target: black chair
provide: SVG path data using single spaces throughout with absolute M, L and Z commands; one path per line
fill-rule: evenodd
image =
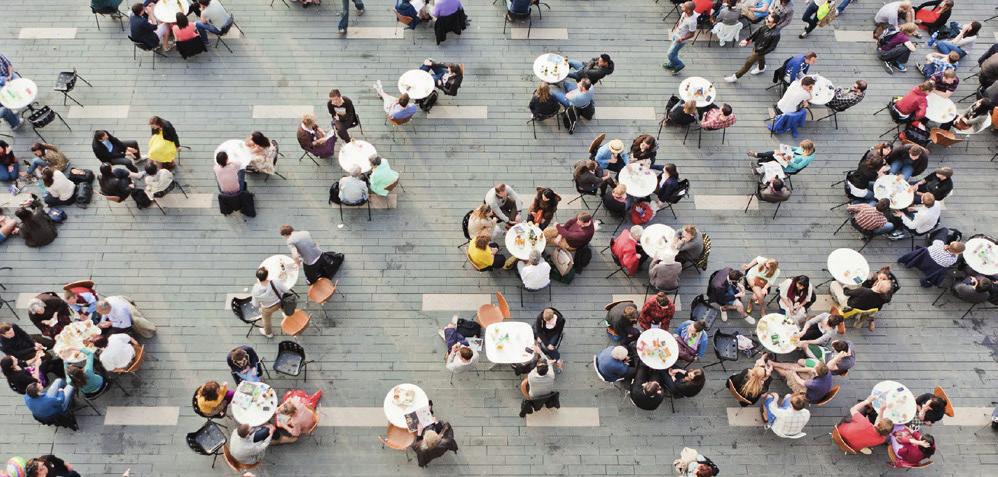
M 536 123 L 544 121 L 551 118 L 556 118 L 556 121 L 555 121 L 559 131 L 561 130 L 561 125 L 557 118 L 561 113 L 561 109 L 549 115 L 543 116 L 532 115 L 531 119 L 527 121 L 532 125 L 533 135 L 536 141 L 537 138 L 536 131 Z
M 370 199 L 368 198 L 363 202 L 359 204 L 347 205 L 347 207 L 361 207 L 366 205 L 367 210 L 368 214 L 368 220 L 371 221 L 372 219 L 371 212 Z M 343 215 L 343 205 L 341 202 L 337 202 L 338 207 L 340 216 L 341 222 L 344 220 Z
M 606 280 L 610 278 L 614 275 L 620 272 L 624 272 L 625 277 L 631 278 L 627 271 L 623 268 L 618 258 L 611 252 L 611 256 L 612 260 L 616 267 L 616 269 L 610 274 L 606 276 Z M 612 247 L 616 239 L 611 238 L 609 247 Z
M 227 416 L 227 409 L 223 409 L 219 412 L 213 415 L 208 415 L 202 412 L 198 406 L 197 397 L 197 392 L 196 390 L 192 397 L 192 408 L 195 414 L 206 419 L 210 422 L 214 419 L 221 419 Z M 220 424 L 217 424 L 221 427 L 228 429 L 228 427 Z
M 13 300 L 8 300 L 0 296 L 0 310 L 5 305 L 7 306 L 18 321 L 20 321 L 20 318 L 12 304 L 16 302 Z M 0 271 L 7 270 L 12 270 L 12 267 L 3 266 L 5 267 L 0 267 Z M 6 286 L 0 283 L 0 290 L 6 290 Z
M 59 113 L 46 106 L 40 106 L 35 102 L 34 105 L 22 113 L 22 118 L 25 113 L 30 113 L 25 119 L 31 124 L 34 132 L 44 142 L 49 142 L 37 131 L 52 123 L 57 117 L 71 132 L 72 129 Z
M 547 289 L 549 292 L 549 302 L 553 300 L 552 289 L 552 284 L 550 283 L 545 287 L 541 289 L 527 289 L 522 283 L 519 285 L 521 308 L 525 307 L 524 306 L 523 293 L 525 289 L 529 293 L 541 292 L 543 289 Z
M 231 16 L 232 20 L 230 24 L 221 29 L 219 34 L 216 34 L 217 40 L 214 48 L 217 49 L 220 44 L 224 46 L 230 53 L 233 53 L 231 49 L 224 40 L 223 37 L 228 34 L 232 27 L 236 27 L 243 36 L 246 36 L 241 29 L 237 26 L 233 15 Z
M 184 60 L 205 52 L 207 51 L 204 41 L 200 37 L 196 37 L 189 40 L 183 41 L 177 41 L 175 45 L 178 52 Z
M 684 271 L 689 268 L 694 268 L 697 272 L 699 274 L 707 269 L 709 261 L 709 257 L 711 249 L 711 240 L 709 235 L 705 233 L 701 233 L 703 244 L 703 249 L 701 253 L 697 258 L 690 262 L 683 264 L 683 269 Z
M 191 450 L 200 455 L 209 456 L 213 456 L 212 467 L 213 468 L 227 441 L 226 435 L 221 430 L 219 425 L 209 419 L 201 428 L 194 432 L 186 434 L 186 442 Z
M 893 132 L 895 136 L 900 133 L 902 128 L 908 121 L 909 117 L 902 117 L 895 107 L 895 103 L 901 98 L 898 97 L 892 97 L 889 101 L 886 106 L 877 111 L 873 115 L 875 116 L 886 110 L 895 124 L 896 125 L 886 131 L 877 137 L 880 138 Z
M 281 341 L 278 346 L 278 353 L 272 365 L 273 370 L 278 373 L 290 376 L 297 377 L 304 372 L 304 381 L 307 381 L 307 365 L 315 361 L 306 361 L 305 351 L 301 345 L 293 341 Z
M 670 196 L 665 199 L 666 206 L 658 210 L 669 209 L 675 220 L 679 220 L 674 210 L 674 205 L 687 196 L 689 192 L 690 184 L 688 179 L 681 179 L 677 185 L 677 189 Z
M 474 211 L 475 210 L 471 210 L 465 215 L 462 221 L 462 232 L 466 239 L 466 241 L 457 247 L 459 249 L 469 244 L 470 244 L 471 238 L 468 229 L 470 218 Z
M 816 122 L 826 119 L 830 117 L 833 119 L 835 129 L 838 130 L 837 114 L 844 112 L 850 108 L 837 109 L 830 106 L 826 104 L 825 106 L 829 113 L 829 114 L 820 118 L 813 120 Z
M 108 8 L 99 10 L 95 8 L 91 5 L 91 10 L 94 15 L 95 19 L 96 25 L 99 31 L 101 30 L 99 20 L 99 15 L 106 15 L 118 21 L 120 30 L 124 32 L 123 21 L 124 14 L 117 8 Z
M 832 207 L 828 210 L 833 210 L 843 206 L 851 204 L 853 201 L 857 201 L 864 200 L 864 198 L 858 197 L 852 194 L 852 190 L 848 181 L 851 177 L 854 171 L 845 171 L 845 178 L 841 181 L 837 182 L 831 185 L 833 187 L 839 184 L 843 184 L 844 193 L 848 200 Z
M 64 96 L 64 106 L 67 106 L 67 99 L 72 100 L 79 106 L 83 107 L 83 104 L 68 94 L 75 88 L 77 78 L 89 86 L 92 87 L 90 83 L 77 73 L 75 68 L 70 72 L 64 71 L 59 73 L 53 90 L 62 93 Z
M 529 39 L 530 32 L 532 27 L 532 18 L 533 4 L 528 9 L 526 13 L 515 13 L 507 10 L 506 14 L 504 16 L 503 34 L 505 37 L 506 26 L 509 24 L 525 20 L 528 22 L 528 29 L 526 38 Z
M 156 55 L 165 58 L 167 57 L 156 49 L 158 48 L 150 48 L 128 36 L 129 40 L 133 42 L 133 60 L 137 60 L 137 49 L 150 52 L 152 57 L 152 69 L 155 70 L 155 65 Z M 142 60 L 139 58 L 139 67 L 141 67 Z
M 95 407 L 94 400 L 95 400 L 107 392 L 111 387 L 111 381 L 102 375 L 104 379 L 104 384 L 97 392 L 87 395 L 78 389 L 75 398 L 78 398 L 83 401 L 83 405 L 77 406 L 73 411 L 81 409 L 85 406 L 91 408 L 98 416 L 102 416 L 101 412 Z
M 698 134 L 698 149 L 700 149 L 702 144 L 702 136 L 704 130 L 709 131 L 713 131 L 722 130 L 722 138 L 721 145 L 723 145 L 725 141 L 726 135 L 726 128 L 715 129 L 707 128 L 703 128 L 698 121 L 694 129 Z M 683 144 L 686 144 L 687 137 L 692 127 L 688 127 L 684 136 Z
M 911 240 L 911 246 L 910 250 L 915 250 L 915 241 L 916 237 L 924 237 L 930 235 L 939 228 L 941 220 L 937 220 L 931 229 L 925 232 L 919 233 L 913 230 L 908 230 Z
M 233 298 L 231 302 L 231 309 L 238 319 L 249 326 L 246 337 L 248 337 L 254 328 L 263 328 L 259 323 L 262 318 L 259 308 L 252 305 L 252 300 L 250 296 L 245 298 Z
M 694 321 L 704 321 L 707 330 L 711 330 L 721 312 L 716 308 L 710 305 L 709 301 L 705 294 L 700 294 L 693 299 L 690 305 L 690 319 Z
M 757 198 L 760 202 L 777 203 L 777 205 L 772 218 L 775 219 L 783 202 L 789 200 L 790 196 L 779 200 L 775 199 L 764 199 L 761 194 L 763 185 L 760 181 L 757 185 L 755 194 L 750 195 L 744 212 L 746 214 L 752 202 L 753 198 Z M 789 183 L 785 183 L 785 187 L 792 191 Z
M 42 419 L 35 417 L 36 421 L 44 425 L 67 428 L 77 432 L 79 429 L 75 414 L 71 412 L 66 413 L 60 414 L 50 418 Z

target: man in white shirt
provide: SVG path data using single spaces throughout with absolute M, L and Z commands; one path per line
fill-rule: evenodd
M 941 207 L 931 192 L 921 194 L 922 207 L 911 208 L 907 209 L 914 212 L 910 215 L 895 210 L 894 214 L 908 230 L 918 234 L 922 234 L 930 231 L 938 223 L 941 212 Z
M 500 183 L 486 193 L 484 200 L 491 210 L 494 216 L 503 222 L 509 225 L 514 225 L 517 221 L 524 204 L 514 189 L 506 184 Z
M 281 309 L 281 296 L 288 291 L 275 281 L 268 279 L 269 273 L 266 268 L 261 267 L 256 270 L 256 275 L 258 282 L 253 285 L 251 302 L 254 306 L 259 308 L 261 313 L 263 323 L 263 327 L 259 329 L 260 333 L 268 338 L 273 338 L 271 319 L 273 313 Z
M 801 433 L 810 418 L 810 412 L 806 409 L 808 402 L 803 393 L 787 394 L 781 403 L 778 403 L 779 397 L 777 393 L 770 393 L 766 398 L 764 407 L 767 420 L 765 427 L 772 430 L 778 437 L 794 437 Z
M 109 329 L 115 333 L 127 332 L 132 326 L 132 315 L 130 309 L 130 303 L 124 298 L 120 296 L 110 296 L 99 301 L 96 306 L 96 311 L 98 318 L 97 327 L 104 329 Z
M 447 346 L 447 353 L 445 359 L 445 368 L 449 371 L 453 373 L 461 372 L 474 367 L 480 357 L 479 353 L 475 348 L 470 346 L 466 338 L 457 329 L 458 315 L 454 315 L 451 321 L 444 329 L 439 331 L 439 335 L 443 338 Z
M 788 86 L 786 91 L 781 99 L 777 104 L 778 114 L 796 113 L 802 107 L 806 107 L 811 99 L 813 87 L 816 81 L 813 77 L 808 76 L 803 78 L 798 82 L 793 83 Z
M 208 38 L 205 32 L 210 32 L 220 36 L 222 30 L 228 27 L 232 24 L 234 19 L 225 9 L 220 0 L 198 0 L 201 10 L 200 18 L 195 25 L 204 41 L 208 43 Z
M 672 70 L 673 75 L 678 75 L 681 70 L 685 68 L 685 64 L 679 59 L 679 52 L 695 34 L 697 30 L 697 21 L 699 16 L 694 10 L 696 5 L 691 1 L 681 4 L 682 15 L 671 34 L 671 44 L 667 54 L 667 61 L 662 65 L 664 69 Z
M 534 291 L 542 289 L 549 286 L 551 267 L 546 261 L 542 260 L 539 252 L 535 250 L 531 252 L 528 262 L 517 262 L 518 270 L 524 286 L 527 290 Z
M 126 368 L 130 365 L 135 356 L 135 350 L 133 346 L 134 339 L 125 333 L 117 333 L 111 335 L 107 340 L 107 346 L 101 351 L 99 359 L 106 370 L 110 370 Z
M 556 374 L 550 369 L 550 365 L 547 360 L 542 358 L 527 376 L 528 388 L 528 395 L 533 399 L 549 395 L 555 391 L 555 378 Z

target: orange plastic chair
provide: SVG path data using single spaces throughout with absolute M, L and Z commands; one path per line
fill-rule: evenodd
M 378 437 L 384 449 L 386 446 L 395 450 L 404 451 L 407 461 L 412 461 L 408 454 L 408 450 L 415 441 L 416 437 L 415 433 L 411 432 L 407 429 L 388 424 L 385 437 Z
M 135 354 L 131 363 L 125 368 L 120 368 L 112 370 L 113 373 L 120 374 L 130 374 L 134 375 L 141 367 L 144 361 L 144 346 L 134 341 L 133 338 L 132 344 Z
M 310 285 L 308 291 L 308 300 L 320 306 L 327 319 L 328 315 L 326 311 L 322 306 L 332 298 L 336 291 L 338 282 L 334 283 L 329 279 L 321 276 L 316 282 Z
M 524 398 L 525 399 L 529 400 L 531 399 L 528 392 L 528 382 L 526 378 L 524 378 L 521 382 L 519 388 Z
M 837 395 L 840 390 L 840 385 L 834 385 L 830 391 L 814 405 L 819 407 L 823 406 L 832 400 Z
M 260 465 L 261 461 L 259 461 L 253 464 L 243 464 L 235 460 L 231 454 L 229 449 L 229 445 L 225 444 L 223 447 L 223 455 L 226 462 L 232 470 L 238 473 L 242 473 L 253 469 Z
M 732 396 L 740 403 L 747 405 L 753 404 L 749 400 L 742 396 L 735 387 L 733 383 L 730 378 L 727 381 L 727 388 Z
M 305 330 L 310 322 L 311 317 L 308 313 L 301 309 L 296 309 L 292 315 L 287 316 L 282 320 L 281 327 L 284 334 L 290 336 L 297 336 Z
M 946 403 L 944 412 L 946 416 L 953 417 L 955 413 L 952 403 L 948 396 L 945 392 L 940 386 L 936 386 L 933 392 L 934 396 L 942 398 Z
M 845 442 L 840 433 L 837 426 L 834 426 L 831 435 L 831 437 L 834 443 L 846 454 L 850 455 L 854 455 L 858 453 L 857 451 L 853 449 Z
M 481 305 L 478 310 L 477 321 L 482 328 L 486 328 L 492 324 L 498 323 L 511 316 L 509 306 L 504 296 L 501 292 L 496 292 L 496 298 L 499 305 L 487 304 Z

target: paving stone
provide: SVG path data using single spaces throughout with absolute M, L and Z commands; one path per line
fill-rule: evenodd
M 562 407 L 558 409 L 551 409 L 545 408 L 535 412 L 526 416 L 526 425 L 529 427 L 597 427 L 600 425 L 599 412 L 599 408 L 569 407 Z
M 748 195 L 712 195 L 698 194 L 693 197 L 698 210 L 744 210 L 748 202 L 752 196 Z M 758 201 L 752 197 L 752 201 L 749 205 L 749 210 L 758 210 Z
M 314 108 L 310 105 L 254 105 L 252 115 L 253 119 L 294 119 L 299 118 L 305 114 L 314 112 Z
M 595 117 L 596 120 L 641 120 L 652 121 L 656 119 L 655 107 L 633 106 L 603 106 L 601 105 L 596 108 Z
M 991 425 L 993 407 L 954 407 L 954 416 L 943 418 L 942 424 L 948 426 L 961 426 L 984 427 Z
M 403 39 L 405 30 L 395 27 L 349 27 L 346 35 L 348 39 Z M 410 32 L 409 34 L 414 34 Z
M 371 427 L 382 428 L 387 426 L 388 422 L 383 407 L 326 407 L 324 406 L 320 408 L 321 417 L 320 420 L 320 427 Z
M 433 107 L 427 115 L 427 119 L 487 119 L 488 111 L 487 106 L 459 106 L 439 105 Z
M 90 105 L 83 107 L 76 105 L 72 105 L 66 117 L 74 119 L 122 119 L 128 117 L 130 105 Z
M 18 38 L 23 40 L 34 39 L 55 39 L 59 40 L 68 39 L 75 39 L 78 30 L 74 28 L 26 27 L 19 30 Z
M 874 41 L 872 34 L 872 29 L 868 31 L 835 30 L 834 34 L 835 36 L 835 40 L 839 42 L 849 42 L 853 43 L 858 42 L 868 42 L 873 43 Z
M 215 198 L 215 194 L 201 194 L 189 193 L 186 197 L 178 191 L 175 191 L 162 197 L 154 199 L 164 208 L 175 208 L 208 209 L 217 207 L 214 202 Z
M 484 304 L 490 304 L 494 299 L 492 295 L 486 294 L 471 294 L 467 295 L 457 294 L 423 294 L 421 311 L 477 311 L 480 306 Z
M 176 426 L 179 416 L 179 408 L 168 406 L 143 407 L 137 406 L 128 407 L 110 406 L 105 410 L 104 423 L 105 426 Z
M 515 27 L 510 29 L 510 40 L 568 40 L 568 30 L 564 28 L 530 28 L 528 37 L 528 28 Z

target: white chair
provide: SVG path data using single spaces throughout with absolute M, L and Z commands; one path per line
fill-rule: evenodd
M 727 25 L 720 23 L 715 24 L 711 32 L 718 38 L 720 46 L 725 46 L 726 42 L 731 42 L 733 46 L 738 43 L 740 32 L 743 27 L 741 23 L 739 22 L 733 25 Z
M 969 151 L 969 141 L 971 137 L 976 134 L 986 130 L 992 126 L 991 114 L 987 114 L 985 117 L 985 121 L 977 128 L 973 129 L 961 130 L 955 127 L 951 130 L 959 136 L 961 135 L 965 137 L 963 141 L 966 142 L 965 151 Z

